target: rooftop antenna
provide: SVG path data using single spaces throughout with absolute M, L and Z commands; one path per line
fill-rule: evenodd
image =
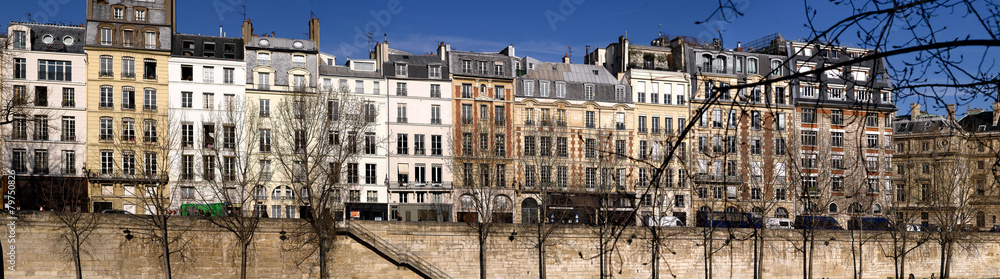
M 26 13 L 28 23 L 29 22 L 33 22 L 31 23 L 35 22 L 32 20 L 32 14 L 30 13 Z
M 311 17 L 314 18 L 318 18 L 318 17 L 314 12 L 313 10 L 310 10 Z
M 368 32 L 368 33 L 364 35 L 368 38 L 368 49 L 372 49 L 372 45 L 374 41 L 374 36 L 373 32 Z
M 243 12 L 240 14 L 243 16 L 243 20 L 245 23 L 246 19 L 246 7 L 245 5 L 241 5 L 242 9 L 243 7 Z
M 662 29 L 662 24 L 659 24 L 659 34 L 657 34 L 661 37 L 663 36 Z
M 572 47 L 568 45 L 566 46 L 567 48 L 567 57 L 571 58 L 572 56 Z

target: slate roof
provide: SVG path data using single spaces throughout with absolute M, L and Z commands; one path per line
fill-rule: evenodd
M 407 66 L 407 78 L 428 78 L 428 71 L 426 66 L 431 65 L 437 65 L 441 66 L 441 78 L 436 78 L 434 79 L 447 80 L 449 76 L 448 62 L 441 60 L 440 56 L 436 55 L 423 55 L 401 54 L 390 54 L 388 61 L 384 62 L 383 71 L 386 77 L 395 77 L 396 74 L 395 63 L 405 63 Z
M 562 81 L 576 83 L 613 84 L 619 84 L 618 80 L 602 66 L 582 64 L 550 63 L 542 63 L 520 78 L 525 79 L 534 79 L 541 80 Z
M 320 75 L 323 76 L 351 77 L 374 78 L 382 78 L 382 76 L 379 72 L 359 71 L 351 70 L 348 66 L 338 66 L 320 65 L 319 67 Z
M 974 113 L 970 113 L 966 116 L 959 120 L 959 124 L 969 132 L 996 132 L 1000 131 L 1000 126 L 994 125 L 993 123 L 993 119 L 995 111 L 983 111 L 985 112 Z M 979 130 L 979 126 L 985 125 L 985 130 Z
M 303 39 L 294 39 L 270 37 L 261 37 L 255 36 L 245 45 L 249 49 L 261 49 L 280 50 L 313 53 L 318 53 L 318 49 L 314 41 Z M 261 46 L 259 43 L 261 39 L 267 39 L 269 43 L 267 46 Z M 296 48 L 292 45 L 296 42 L 302 42 L 303 46 L 302 48 Z
M 62 25 L 52 24 L 29 23 L 19 22 L 10 22 L 10 25 L 21 25 L 31 28 L 30 39 L 32 43 L 32 51 L 64 52 L 75 53 L 84 53 L 85 28 L 81 26 Z M 74 38 L 74 43 L 68 46 L 64 45 L 63 40 L 66 36 L 70 36 Z M 53 35 L 53 42 L 50 44 L 43 43 L 43 39 L 45 35 Z

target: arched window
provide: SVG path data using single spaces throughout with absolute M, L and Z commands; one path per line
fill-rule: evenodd
M 266 191 L 265 187 L 261 185 L 258 185 L 254 188 L 253 193 L 254 197 L 258 200 L 262 200 L 266 199 Z
M 764 211 L 763 208 L 759 207 L 753 207 L 751 211 L 751 212 L 754 216 L 759 218 L 759 217 L 763 216 Z
M 809 201 L 804 206 L 804 211 L 807 212 L 813 213 L 818 212 L 819 208 L 817 208 L 817 206 L 815 202 Z
M 701 212 L 711 212 L 711 208 L 707 206 L 703 206 L 701 207 L 700 207 L 698 211 Z
M 881 215 L 882 213 L 882 208 L 880 204 L 874 204 L 872 207 L 872 213 L 875 215 Z
M 460 202 L 462 206 L 463 209 L 473 209 L 474 207 L 474 201 L 472 196 L 467 194 L 460 196 Z
M 290 200 L 294 199 L 294 194 L 291 188 L 287 186 L 279 186 L 272 191 L 272 200 Z
M 986 222 L 985 213 L 981 211 L 980 211 L 976 213 L 976 226 L 979 227 L 984 227 Z
M 495 197 L 495 207 L 496 211 L 501 212 L 507 212 L 512 210 L 512 203 L 509 197 L 508 197 L 504 195 L 499 195 Z
M 709 72 L 713 71 L 713 57 L 710 55 L 706 54 L 702 56 L 703 60 L 702 70 L 704 72 Z
M 787 209 L 783 208 L 784 207 L 780 207 L 776 209 L 775 213 L 775 217 L 778 218 L 787 218 L 789 217 Z
M 725 209 L 725 212 L 730 213 L 734 213 L 739 212 L 738 209 L 732 206 L 730 206 Z
M 486 86 L 485 84 L 481 84 L 480 87 L 479 94 L 482 95 L 487 95 L 487 91 Z
M 758 60 L 755 58 L 748 58 L 747 61 L 747 73 L 750 74 L 758 74 Z
M 828 206 L 829 210 L 829 213 L 834 214 L 836 214 L 838 211 L 838 205 L 836 203 L 832 203 Z

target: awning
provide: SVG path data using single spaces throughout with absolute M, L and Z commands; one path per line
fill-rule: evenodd
M 398 170 L 398 174 L 403 175 L 408 175 L 409 165 L 406 163 L 400 163 L 399 162 L 397 172 Z

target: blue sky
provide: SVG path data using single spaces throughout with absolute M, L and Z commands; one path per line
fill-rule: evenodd
M 238 38 L 245 5 L 246 17 L 252 20 L 257 34 L 274 32 L 278 37 L 306 38 L 310 14 L 318 16 L 322 25 L 321 51 L 335 55 L 341 63 L 348 57 L 367 58 L 368 40 L 365 34 L 372 31 L 377 42 L 386 34 L 390 47 L 419 54 L 435 51 L 438 42 L 450 43 L 454 50 L 496 52 L 511 44 L 515 45 L 518 56 L 531 56 L 544 61 L 559 61 L 572 48 L 573 63 L 581 63 L 587 46 L 604 47 L 626 33 L 634 44 L 647 44 L 660 33 L 672 36 L 685 35 L 709 40 L 721 32 L 726 46 L 732 48 L 738 41 L 747 42 L 778 31 L 787 39 L 799 39 L 808 35 L 802 26 L 805 22 L 804 0 L 733 0 L 745 13 L 728 23 L 717 18 L 700 25 L 694 23 L 705 19 L 713 12 L 716 1 L 651 1 L 573 0 L 531 1 L 519 0 L 482 2 L 450 0 L 438 1 L 386 0 L 344 1 L 299 0 L 266 1 L 260 0 L 183 0 L 178 3 L 178 32 L 195 34 L 218 35 L 220 24 L 228 36 Z M 25 20 L 28 12 L 35 21 L 81 24 L 85 21 L 85 1 L 59 0 L 41 0 L 3 9 L 0 16 L 13 20 Z M 821 11 L 819 22 L 828 24 L 849 14 L 845 6 L 834 6 L 828 1 L 809 1 Z M 850 34 L 841 43 L 849 46 L 853 44 Z M 956 25 L 963 24 L 965 19 L 955 19 Z M 908 104 L 900 107 L 908 111 Z

